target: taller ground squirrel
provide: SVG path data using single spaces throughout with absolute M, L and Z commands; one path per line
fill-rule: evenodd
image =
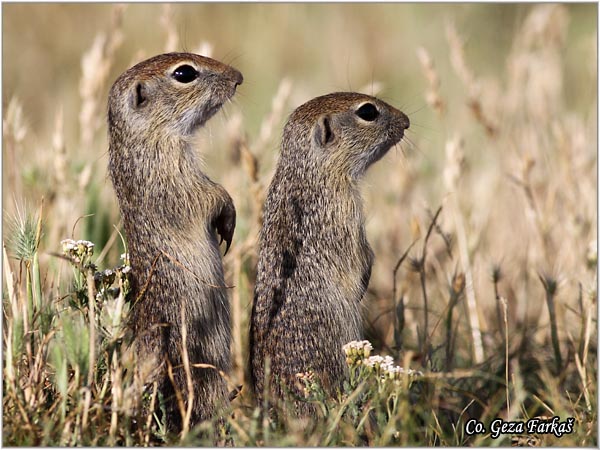
M 269 359 L 270 373 L 270 394 L 280 399 L 287 388 L 302 397 L 297 374 L 313 371 L 328 392 L 334 394 L 347 372 L 342 346 L 350 341 L 363 339 L 360 302 L 368 286 L 374 256 L 366 238 L 359 182 L 368 167 L 385 155 L 388 150 L 400 141 L 410 122 L 404 113 L 373 97 L 356 93 L 334 93 L 310 100 L 292 113 L 284 129 L 280 156 L 264 207 L 264 222 L 260 233 L 258 266 L 250 333 L 250 359 L 254 392 L 257 398 L 262 402 L 265 378 L 265 364 Z M 308 403 L 295 402 L 295 410 L 300 414 L 314 413 Z
M 243 80 L 241 73 L 233 68 L 212 59 L 189 53 L 169 53 L 156 56 L 133 66 L 118 78 L 111 89 L 108 104 L 109 152 L 109 172 L 117 197 L 126 234 L 132 273 L 130 294 L 132 299 L 131 324 L 135 337 L 135 349 L 139 363 L 155 358 L 158 366 L 152 381 L 157 381 L 167 402 L 167 424 L 174 432 L 181 428 L 182 420 L 175 393 L 179 391 L 185 407 L 192 401 L 191 425 L 213 417 L 219 407 L 228 405 L 228 389 L 217 369 L 226 373 L 230 371 L 230 312 L 217 233 L 230 245 L 235 227 L 235 209 L 231 198 L 224 188 L 212 181 L 202 172 L 198 154 L 192 143 L 192 135 L 232 97 Z M 207 364 L 217 368 L 190 367 L 193 390 L 188 390 L 182 354 L 185 345 L 190 364 Z M 172 371 L 173 384 L 168 375 L 169 365 Z M 181 338 L 185 327 L 187 341 Z

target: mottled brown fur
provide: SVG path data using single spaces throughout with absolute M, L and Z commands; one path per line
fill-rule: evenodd
M 335 93 L 313 99 L 294 111 L 285 126 L 280 156 L 264 207 L 264 222 L 260 235 L 259 256 L 250 334 L 250 357 L 253 389 L 260 402 L 263 398 L 265 361 L 269 359 L 272 378 L 270 382 L 272 395 L 280 399 L 287 388 L 301 395 L 296 374 L 312 370 L 332 395 L 339 386 L 347 371 L 342 346 L 350 341 L 362 339 L 360 304 L 370 278 L 373 255 L 365 234 L 362 203 L 358 183 L 369 166 L 378 160 L 394 145 L 400 141 L 409 123 L 407 116 L 376 98 L 356 93 Z M 306 403 L 295 403 L 296 412 L 307 414 L 314 412 Z M 378 115 L 372 120 L 361 119 L 374 114 L 373 106 Z
M 158 381 L 161 391 L 167 400 L 167 423 L 174 432 L 181 427 L 181 420 L 174 393 L 176 389 L 180 391 L 186 404 L 190 397 L 182 364 L 182 308 L 187 332 L 187 350 L 191 364 L 201 363 L 210 364 L 227 373 L 230 369 L 230 312 L 217 233 L 230 244 L 235 224 L 235 210 L 232 200 L 224 188 L 212 181 L 202 172 L 198 155 L 191 142 L 192 135 L 233 96 L 243 77 L 237 70 L 209 58 L 187 53 L 171 53 L 157 56 L 135 65 L 117 79 L 110 92 L 108 108 L 109 136 L 109 172 L 117 196 L 126 234 L 132 270 L 131 297 L 133 303 L 130 323 L 135 336 L 135 348 L 139 362 L 156 358 L 157 368 L 151 381 Z M 219 406 L 227 405 L 227 385 L 215 369 L 192 368 L 194 395 L 191 424 L 211 418 Z M 198 78 L 184 84 L 174 79 L 174 69 L 186 64 L 197 70 Z M 174 385 L 167 376 L 167 363 L 173 365 Z

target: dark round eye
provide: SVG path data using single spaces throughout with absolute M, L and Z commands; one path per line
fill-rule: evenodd
M 379 116 L 379 112 L 373 104 L 369 103 L 364 103 L 357 111 L 356 109 L 356 114 L 362 119 L 366 121 L 373 121 Z
M 172 74 L 173 78 L 179 82 L 184 83 L 189 83 L 198 78 L 199 72 L 193 67 L 189 65 L 181 65 L 174 70 Z

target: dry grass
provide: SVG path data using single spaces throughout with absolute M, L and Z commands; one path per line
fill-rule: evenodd
M 4 4 L 3 95 L 4 244 L 3 259 L 3 437 L 5 445 L 204 445 L 223 439 L 209 423 L 170 437 L 151 411 L 162 402 L 155 385 L 143 388 L 144 375 L 153 369 L 153 361 L 135 362 L 127 349 L 127 280 L 119 257 L 124 251 L 116 202 L 107 178 L 105 104 L 111 81 L 135 61 L 170 49 L 201 51 L 239 68 L 246 78 L 235 100 L 198 135 L 198 147 L 205 159 L 207 173 L 231 193 L 239 213 L 234 243 L 224 262 L 232 292 L 234 370 L 227 379 L 232 387 L 246 384 L 247 339 L 262 203 L 275 163 L 283 122 L 294 107 L 314 96 L 336 90 L 363 89 L 403 109 L 412 120 L 406 142 L 370 170 L 364 187 L 367 232 L 377 259 L 363 309 L 367 334 L 377 353 L 393 356 L 401 366 L 423 371 L 423 377 L 388 387 L 375 382 L 372 373 L 356 372 L 338 399 L 327 399 L 309 375 L 305 377 L 307 400 L 319 405 L 323 416 L 311 422 L 284 417 L 275 423 L 262 418 L 245 388 L 236 399 L 225 429 L 234 445 L 507 445 L 511 444 L 597 446 L 597 90 L 596 5 L 258 5 L 140 5 Z M 488 425 L 495 417 L 516 420 L 555 415 L 575 418 L 574 433 L 559 438 L 547 435 L 466 436 L 463 426 L 472 417 Z M 92 255 L 82 249 L 61 251 L 63 238 L 86 239 L 97 244 Z

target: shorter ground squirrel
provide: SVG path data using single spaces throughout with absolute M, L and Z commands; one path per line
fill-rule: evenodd
M 409 125 L 409 119 L 405 114 L 376 98 L 356 93 L 334 93 L 310 100 L 292 113 L 284 129 L 280 156 L 264 207 L 264 222 L 260 233 L 258 266 L 250 329 L 250 358 L 252 383 L 256 397 L 262 402 L 265 377 L 265 362 L 270 360 L 270 393 L 280 399 L 287 388 L 302 397 L 297 374 L 312 370 L 330 394 L 334 394 L 347 372 L 342 346 L 350 341 L 363 339 L 360 303 L 370 278 L 373 255 L 365 234 L 362 203 L 358 183 L 369 166 L 384 156 L 389 149 L 400 141 Z M 296 413 L 307 414 L 314 412 L 308 403 L 295 402 Z
M 181 429 L 182 419 L 175 393 L 180 391 L 185 408 L 192 399 L 191 425 L 212 417 L 219 407 L 228 403 L 228 389 L 221 375 L 213 368 L 191 368 L 192 391 L 188 390 L 182 355 L 184 344 L 191 364 L 208 364 L 226 373 L 230 370 L 230 312 L 217 233 L 230 245 L 235 225 L 235 209 L 231 198 L 223 187 L 213 182 L 202 172 L 198 155 L 192 144 L 192 135 L 230 99 L 243 79 L 240 72 L 215 60 L 190 53 L 170 53 L 153 57 L 134 66 L 122 74 L 112 86 L 108 103 L 109 149 L 109 172 L 118 200 L 126 234 L 132 271 L 131 296 L 133 303 L 130 323 L 134 333 L 138 365 L 155 359 L 157 367 L 152 381 L 157 381 L 167 404 L 167 423 L 172 432 Z M 181 339 L 184 324 L 187 335 L 186 343 Z M 168 374 L 168 365 L 172 368 L 173 384 Z

